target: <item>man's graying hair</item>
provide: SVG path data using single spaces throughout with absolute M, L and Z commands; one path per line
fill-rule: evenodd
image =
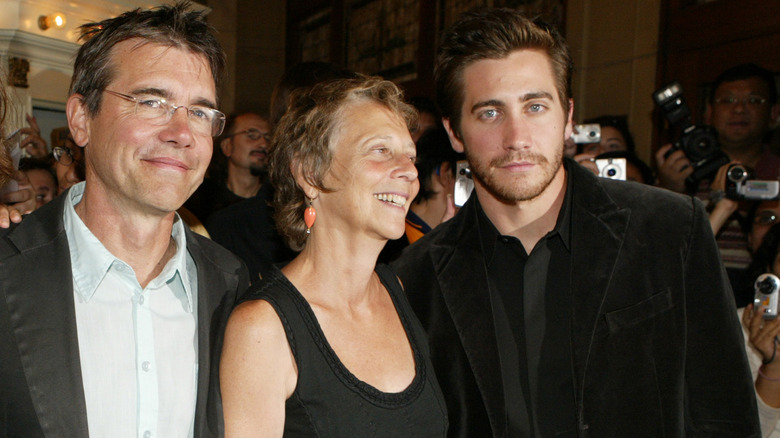
M 74 65 L 74 72 L 70 88 L 70 94 L 82 94 L 90 116 L 94 116 L 99 112 L 102 93 L 117 73 L 112 63 L 113 48 L 118 43 L 135 38 L 139 39 L 139 45 L 151 43 L 188 50 L 194 54 L 204 55 L 210 68 L 218 92 L 220 88 L 225 67 L 225 54 L 213 33 L 213 29 L 205 20 L 202 12 L 190 10 L 190 2 L 179 2 L 174 5 L 166 5 L 146 10 L 138 9 L 126 12 L 114 18 L 80 26 L 81 34 L 80 38 L 84 43 L 79 50 Z
M 466 67 L 478 61 L 486 59 L 503 59 L 515 51 L 528 49 L 542 51 L 548 56 L 553 73 L 559 98 L 565 112 L 569 111 L 569 100 L 572 96 L 571 81 L 573 66 L 569 49 L 563 38 L 555 28 L 539 20 L 533 21 L 523 16 L 521 12 L 512 9 L 479 7 L 466 12 L 446 32 L 437 52 L 435 70 L 436 98 L 443 117 L 448 119 L 456 136 L 461 139 L 460 122 L 464 94 L 463 73 Z

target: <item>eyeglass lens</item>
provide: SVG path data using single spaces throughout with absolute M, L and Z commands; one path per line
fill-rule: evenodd
M 178 106 L 169 103 L 164 99 L 153 97 L 137 97 L 124 94 L 109 90 L 104 90 L 105 92 L 131 102 L 135 102 L 135 112 L 138 116 L 152 121 L 157 124 L 164 124 L 169 122 L 177 109 L 182 108 L 186 109 L 189 120 L 193 129 L 199 133 L 205 135 L 216 136 L 220 135 L 224 127 L 225 121 L 225 115 L 218 110 L 200 105 Z
M 768 211 L 762 211 L 756 215 L 754 222 L 757 224 L 762 224 L 766 225 L 775 223 L 777 220 L 777 216 L 774 212 Z
M 73 161 L 73 157 L 72 153 L 68 148 L 62 147 L 56 147 L 52 149 L 52 154 L 55 160 L 59 163 L 66 166 L 70 165 Z
M 758 96 L 751 96 L 743 98 L 739 98 L 731 96 L 727 97 L 723 97 L 716 99 L 716 103 L 723 105 L 736 105 L 738 102 L 744 105 L 757 106 L 761 105 L 766 102 L 766 99 Z

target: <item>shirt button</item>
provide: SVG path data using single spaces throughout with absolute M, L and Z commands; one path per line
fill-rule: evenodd
M 150 362 L 149 361 L 145 361 L 142 363 L 142 367 L 143 371 L 147 372 L 150 370 L 151 366 Z M 150 433 L 148 430 L 146 433 Z
M 140 305 L 143 305 L 145 300 L 143 295 L 142 295 L 138 297 L 140 298 L 139 299 L 138 301 Z
M 148 430 L 144 432 L 143 437 L 146 438 L 151 438 L 151 431 L 148 431 Z

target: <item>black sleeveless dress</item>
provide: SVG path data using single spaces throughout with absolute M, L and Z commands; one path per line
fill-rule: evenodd
M 442 437 L 446 435 L 448 423 L 445 403 L 431 364 L 424 331 L 414 315 L 395 275 L 386 265 L 377 265 L 376 272 L 392 299 L 413 351 L 416 372 L 412 383 L 401 393 L 385 393 L 356 378 L 341 362 L 327 341 L 309 304 L 289 280 L 277 268 L 267 274 L 262 281 L 251 288 L 241 301 L 261 299 L 267 301 L 274 307 L 282 322 L 298 368 L 298 379 L 295 391 L 286 402 L 284 437 Z

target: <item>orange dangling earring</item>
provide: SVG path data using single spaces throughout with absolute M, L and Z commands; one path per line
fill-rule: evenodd
M 311 234 L 311 228 L 314 223 L 316 219 L 316 212 L 312 204 L 313 199 L 309 198 L 309 206 L 305 209 L 304 214 L 304 221 L 307 227 L 306 234 Z

